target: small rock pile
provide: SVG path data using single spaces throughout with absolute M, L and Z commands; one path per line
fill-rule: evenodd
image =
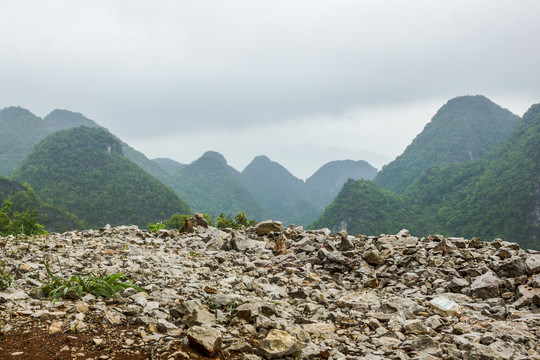
M 0 259 L 15 278 L 10 288 L 0 293 L 0 335 L 16 329 L 27 318 L 41 319 L 51 332 L 86 333 L 95 321 L 110 327 L 133 325 L 139 330 L 126 332 L 125 345 L 152 347 L 152 358 L 176 359 L 190 358 L 183 349 L 188 346 L 202 356 L 249 360 L 270 359 L 540 359 L 540 253 L 500 239 L 484 243 L 480 239 L 448 238 L 439 235 L 417 238 L 404 229 L 395 235 L 350 236 L 345 232 L 332 235 L 328 229 L 306 230 L 292 226 L 285 228 L 278 221 L 264 221 L 255 226 L 238 230 L 195 227 L 191 233 L 163 230 L 154 233 L 131 226 L 71 232 L 38 238 L 0 238 Z M 72 275 L 124 273 L 147 292 L 125 289 L 116 300 L 110 301 L 87 294 L 80 299 L 51 301 L 44 297 L 37 279 L 46 280 L 45 259 L 54 272 L 67 278 Z

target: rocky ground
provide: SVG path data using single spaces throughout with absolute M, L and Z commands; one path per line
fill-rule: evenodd
M 196 227 L 191 234 L 164 230 L 154 233 L 131 226 L 55 234 L 38 238 L 0 238 L 0 259 L 13 277 L 11 286 L 0 293 L 0 359 L 243 359 L 540 359 L 540 253 L 498 239 L 488 243 L 475 239 L 411 236 L 405 229 L 396 235 L 364 236 L 353 237 L 343 233 L 332 235 L 327 229 L 308 231 L 269 221 L 247 229 L 222 231 L 214 228 Z M 52 302 L 44 296 L 39 279 L 46 282 L 45 260 L 57 276 L 126 273 L 145 293 L 129 288 L 110 300 L 86 294 L 80 299 L 63 299 Z

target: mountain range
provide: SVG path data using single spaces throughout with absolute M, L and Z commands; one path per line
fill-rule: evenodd
M 335 231 L 345 229 L 350 233 L 372 234 L 383 233 L 395 233 L 404 227 L 418 235 L 441 234 L 448 236 L 481 237 L 490 240 L 498 237 L 520 243 L 523 247 L 540 249 L 540 105 L 533 105 L 520 119 L 481 96 L 454 98 L 443 107 L 400 157 L 383 168 L 373 182 L 361 180 L 347 182 L 335 199 L 311 227 L 328 227 Z M 450 130 L 456 127 L 469 129 L 466 131 Z M 436 139 L 439 147 L 433 145 L 430 139 Z M 444 150 L 445 155 L 438 154 Z
M 308 225 L 321 214 L 325 206 L 329 204 L 348 177 L 357 179 L 362 177 L 372 179 L 377 170 L 364 161 L 352 161 L 332 162 L 324 166 L 305 182 L 293 176 L 288 170 L 264 156 L 256 157 L 241 173 L 229 165 L 221 154 L 210 151 L 190 164 L 182 164 L 170 159 L 149 159 L 143 154 L 117 139 L 120 144 L 123 158 L 132 161 L 149 174 L 170 188 L 191 206 L 192 210 L 210 214 L 215 217 L 221 213 L 233 215 L 244 210 L 251 218 L 259 220 L 271 218 L 298 225 Z M 16 170 L 38 142 L 54 134 L 58 131 L 80 126 L 106 130 L 93 121 L 78 113 L 65 110 L 55 110 L 42 119 L 19 107 L 9 107 L 0 111 L 0 144 L 2 164 L 0 175 L 11 176 Z M 88 213 L 82 219 L 88 224 L 102 223 L 100 218 Z M 57 161 L 67 167 L 77 167 L 81 165 L 72 157 L 73 163 L 67 163 L 58 157 Z M 36 182 L 40 180 L 37 176 L 28 181 L 26 169 L 23 176 L 14 177 L 21 181 Z M 55 138 L 55 141 L 67 142 L 63 146 L 72 146 L 70 137 Z M 43 195 L 46 200 L 52 202 L 52 197 Z M 31 184 L 40 189 L 37 193 L 43 194 L 41 187 Z

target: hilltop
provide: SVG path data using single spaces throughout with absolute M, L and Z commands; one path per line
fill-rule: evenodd
M 482 157 L 488 153 L 499 143 L 506 139 L 520 118 L 483 96 L 477 95 L 475 96 L 461 96 L 450 100 L 438 110 L 431 120 L 400 156 L 382 168 L 375 178 L 375 182 L 385 189 L 399 193 L 403 193 L 409 185 L 422 175 L 423 171 L 442 166 L 473 161 Z

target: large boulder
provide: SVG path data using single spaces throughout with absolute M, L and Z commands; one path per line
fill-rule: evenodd
M 493 298 L 499 296 L 500 291 L 499 288 L 499 280 L 496 275 L 491 272 L 486 273 L 477 277 L 471 285 L 472 296 L 484 299 Z
M 204 355 L 211 357 L 219 351 L 222 343 L 222 335 L 220 331 L 216 329 L 205 326 L 193 326 L 187 331 L 187 335 L 189 342 L 190 346 L 196 349 Z
M 259 223 L 255 226 L 257 234 L 258 235 L 260 236 L 267 235 L 272 232 L 277 233 L 278 233 L 284 230 L 283 229 L 282 222 L 278 221 L 266 220 L 268 221 L 263 221 Z

